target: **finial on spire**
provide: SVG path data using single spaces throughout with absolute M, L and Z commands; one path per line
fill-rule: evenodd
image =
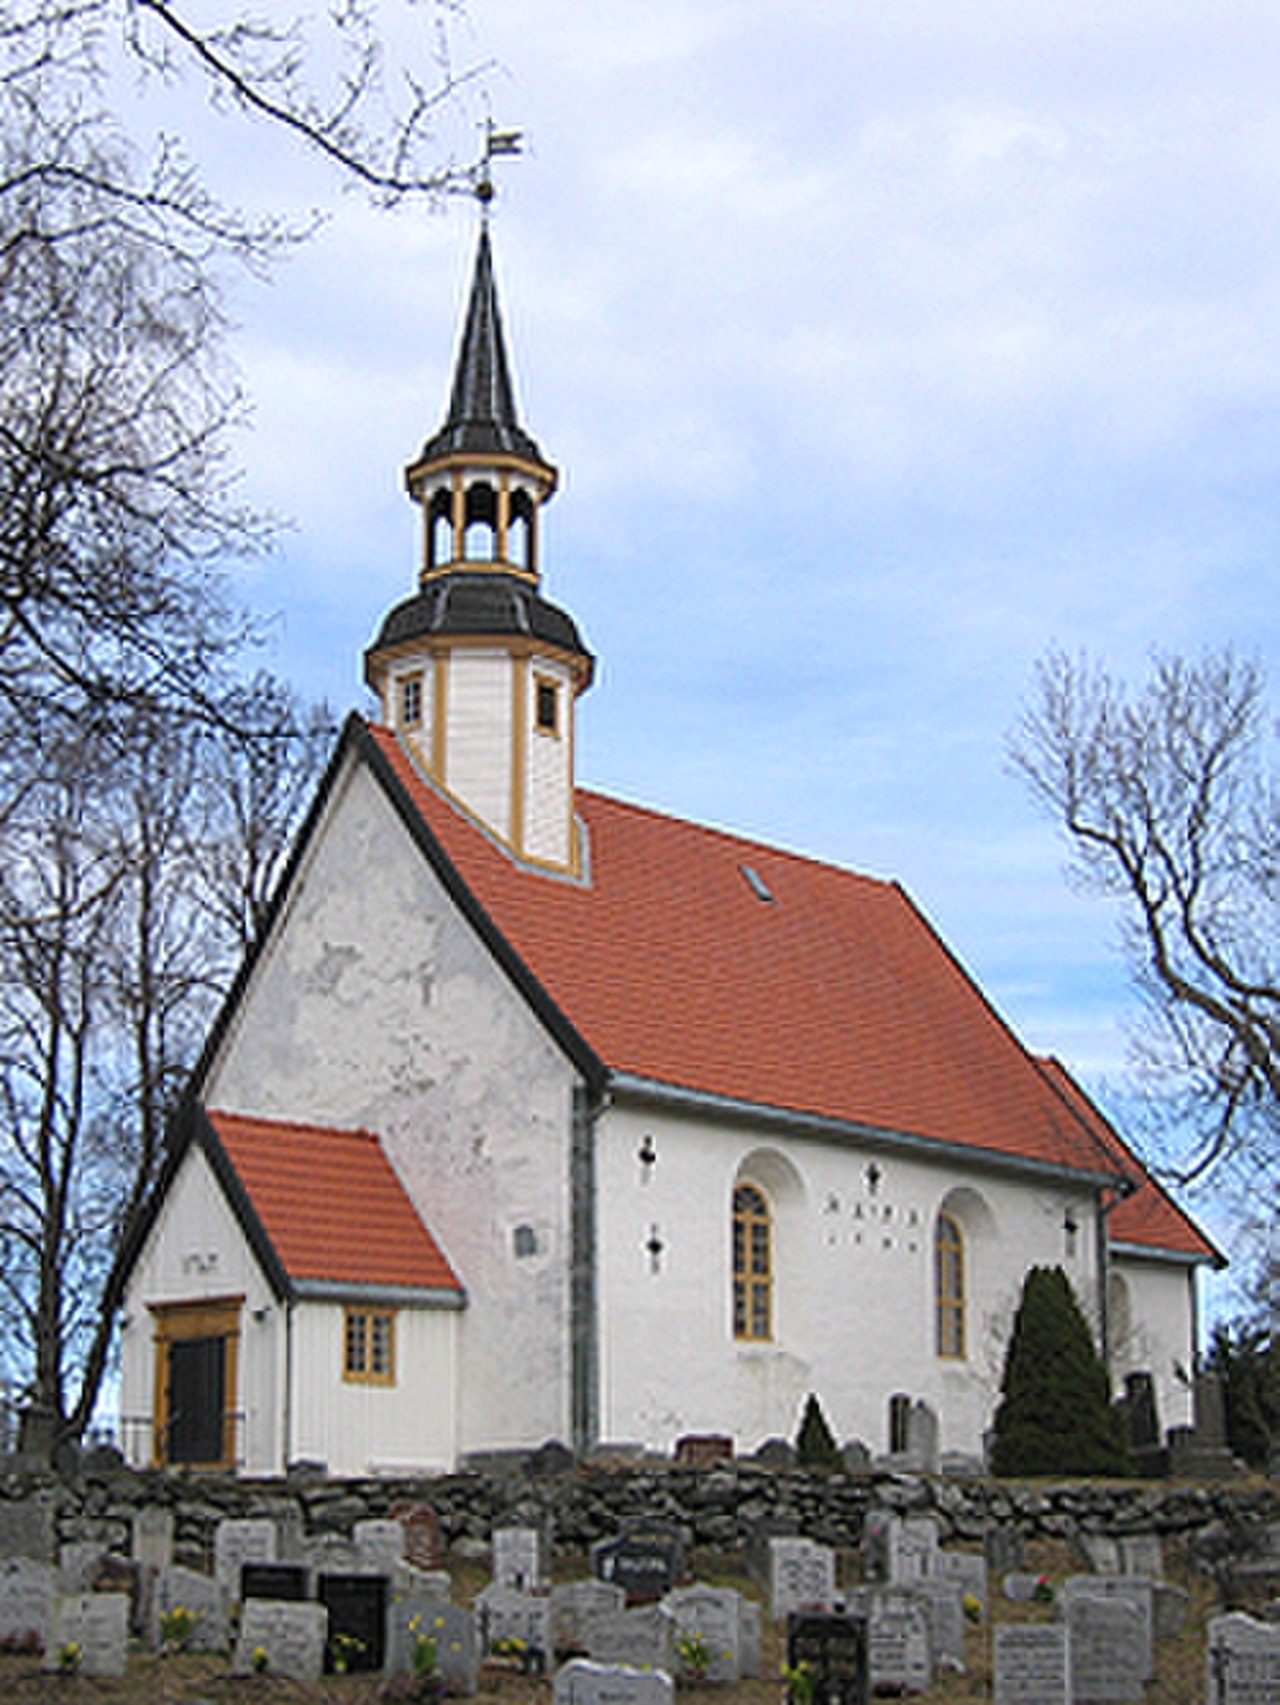
M 495 157 L 518 156 L 523 152 L 523 132 L 513 129 L 498 129 L 489 115 L 484 122 L 484 143 L 480 161 L 472 170 L 473 192 L 485 216 L 497 192 L 490 172 L 490 163 Z

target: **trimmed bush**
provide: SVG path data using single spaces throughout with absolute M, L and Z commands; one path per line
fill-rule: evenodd
M 816 1395 L 810 1394 L 807 1399 L 796 1441 L 796 1458 L 798 1466 L 807 1468 L 838 1469 L 842 1467 L 842 1460 L 832 1433 Z
M 1001 1387 L 1002 1398 L 996 1412 L 991 1467 L 1000 1476 L 1081 1475 L 1124 1475 L 1131 1472 L 1121 1414 L 1110 1402 L 1108 1377 L 1065 1272 L 1060 1267 L 1036 1268 L 1027 1273 L 1007 1350 Z

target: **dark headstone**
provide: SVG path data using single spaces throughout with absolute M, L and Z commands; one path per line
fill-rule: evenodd
M 684 1551 L 679 1532 L 668 1525 L 655 1522 L 629 1525 L 618 1538 L 597 1543 L 592 1549 L 592 1574 L 597 1579 L 621 1587 L 625 1593 L 628 1605 L 656 1602 L 675 1587 L 684 1574 Z
M 1138 1451 L 1158 1446 L 1162 1443 L 1158 1417 L 1153 1376 L 1147 1371 L 1137 1371 L 1127 1375 L 1122 1403 L 1131 1450 Z
M 387 1620 L 388 1581 L 385 1576 L 365 1574 L 321 1574 L 317 1584 L 317 1598 L 329 1611 L 328 1636 L 325 1669 L 331 1672 L 335 1669 L 335 1658 L 345 1650 L 347 1670 L 352 1673 L 381 1671 L 385 1663 L 385 1644 Z
M 544 1478 L 571 1471 L 575 1465 L 574 1453 L 560 1441 L 550 1440 L 541 1445 L 529 1458 L 528 1471 L 533 1477 Z
M 787 1663 L 790 1670 L 806 1664 L 814 1682 L 813 1705 L 866 1705 L 869 1698 L 869 1677 L 867 1655 L 867 1625 L 865 1619 L 839 1614 L 806 1614 L 789 1615 L 787 1622 Z
M 291 1602 L 302 1602 L 310 1599 L 310 1573 L 306 1565 L 262 1563 L 243 1563 L 240 1572 L 240 1600 L 252 1598 L 277 1600 Z
M 734 1453 L 734 1442 L 732 1436 L 716 1434 L 689 1434 L 677 1440 L 675 1448 L 675 1461 L 677 1465 L 698 1468 L 712 1467 L 722 1462 L 732 1461 Z
M 795 1465 L 795 1450 L 793 1445 L 785 1438 L 775 1437 L 764 1440 L 753 1453 L 753 1461 L 767 1467 L 789 1469 Z
M 911 1407 L 911 1399 L 907 1394 L 895 1393 L 889 1397 L 888 1414 L 888 1449 L 891 1454 L 898 1454 L 906 1451 L 908 1447 L 908 1435 Z
M 415 1567 L 427 1571 L 437 1570 L 442 1566 L 443 1556 L 440 1542 L 438 1517 L 432 1507 L 409 1500 L 401 1500 L 392 1504 L 388 1513 L 391 1519 L 400 1521 L 405 1529 L 404 1559 Z

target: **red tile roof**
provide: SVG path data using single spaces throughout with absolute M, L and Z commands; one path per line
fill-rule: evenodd
M 375 1136 L 361 1130 L 339 1130 L 212 1111 L 207 1116 L 283 1267 L 291 1279 L 462 1291 L 458 1279 L 414 1208 Z
M 1056 1058 L 1046 1058 L 1040 1062 L 1052 1081 L 1139 1188 L 1122 1201 L 1112 1210 L 1108 1229 L 1112 1241 L 1224 1264 L 1224 1258 L 1157 1182 L 1088 1096 Z
M 419 814 L 490 919 L 568 1021 L 612 1071 L 715 1096 L 1095 1173 L 1113 1172 L 1116 1157 L 1072 1103 L 1058 1094 L 899 887 L 582 790 L 576 798 L 589 840 L 589 878 L 582 883 L 534 873 L 516 863 L 423 776 L 391 730 L 368 730 Z M 745 872 L 749 866 L 764 883 L 773 901 L 759 898 Z

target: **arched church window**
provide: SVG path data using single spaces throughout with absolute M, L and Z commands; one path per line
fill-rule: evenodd
M 466 561 L 492 561 L 496 558 L 497 530 L 497 498 L 494 489 L 486 483 L 476 483 L 466 492 L 464 550 Z
M 754 1185 L 742 1184 L 735 1189 L 733 1199 L 733 1310 L 735 1338 L 742 1340 L 769 1340 L 773 1334 L 773 1243 L 771 1214 L 768 1202 L 762 1191 Z
M 936 1349 L 939 1356 L 957 1359 L 965 1357 L 965 1271 L 963 1234 L 957 1221 L 950 1215 L 943 1213 L 938 1215 L 935 1232 L 935 1271 Z

